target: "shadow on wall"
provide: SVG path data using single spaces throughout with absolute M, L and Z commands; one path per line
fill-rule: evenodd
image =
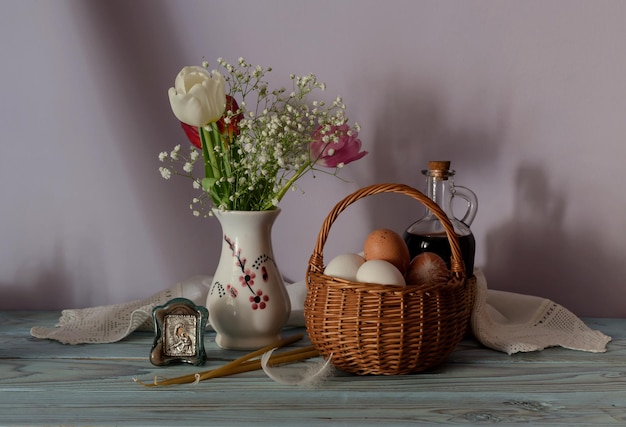
M 170 278 L 164 277 L 163 286 L 168 286 L 189 274 L 203 273 L 212 260 L 216 266 L 220 244 L 207 244 L 207 238 L 218 236 L 219 226 L 216 221 L 207 221 L 198 233 L 198 223 L 187 208 L 195 193 L 189 181 L 182 179 L 163 181 L 158 172 L 158 152 L 171 150 L 177 143 L 185 144 L 186 138 L 171 111 L 166 90 L 173 84 L 175 76 L 184 62 L 182 45 L 164 4 L 148 1 L 128 2 L 124 0 L 110 0 L 106 2 L 75 2 L 76 21 L 89 24 L 85 27 L 91 29 L 90 40 L 97 45 L 95 49 L 84 48 L 90 55 L 89 62 L 93 67 L 93 74 L 116 77 L 97 79 L 108 119 L 114 126 L 120 158 L 126 162 L 125 171 L 129 176 L 138 205 L 143 211 L 142 216 L 153 240 L 152 249 L 158 250 L 159 261 Z M 172 242 L 184 242 L 186 252 L 172 257 Z M 135 22 L 148 19 L 152 23 L 138 28 Z M 214 254 L 207 254 L 207 248 L 217 247 Z M 111 82 L 117 83 L 111 88 Z
M 53 306 L 66 306 L 72 299 L 73 291 L 70 284 L 72 278 L 67 268 L 61 249 L 49 253 L 54 255 L 45 263 L 34 266 L 30 265 L 22 267 L 15 276 L 20 280 L 8 284 L 0 283 L 0 309 L 26 309 L 31 310 L 48 309 Z
M 485 272 L 490 288 L 545 297 L 563 305 L 580 316 L 604 316 L 621 317 L 625 315 L 619 288 L 626 274 L 626 267 L 617 255 L 603 245 L 600 238 L 587 229 L 566 230 L 563 226 L 567 205 L 564 194 L 550 187 L 546 171 L 538 164 L 526 164 L 519 167 L 516 178 L 514 216 L 486 234 L 484 241 L 486 252 Z M 371 167 L 359 181 L 370 183 L 396 182 L 408 184 L 423 192 L 425 181 L 421 173 L 429 160 L 452 160 L 453 169 L 476 171 L 475 176 L 492 169 L 508 129 L 508 116 L 505 99 L 497 115 L 491 120 L 470 120 L 474 115 L 468 112 L 467 123 L 459 123 L 445 113 L 445 100 L 434 90 L 417 89 L 406 86 L 386 91 L 380 105 L 381 114 L 375 128 L 374 142 L 369 146 Z M 362 200 L 368 213 L 369 229 L 388 227 L 400 233 L 423 213 L 424 209 L 419 203 L 404 196 L 394 195 L 382 195 Z M 392 79 L 396 82 L 407 79 Z
M 361 177 L 360 182 L 381 183 L 388 182 L 403 183 L 425 192 L 425 179 L 421 171 L 427 168 L 429 160 L 451 160 L 453 169 L 480 171 L 492 165 L 498 154 L 499 145 L 507 128 L 506 117 L 506 108 L 501 108 L 493 123 L 479 124 L 473 121 L 469 123 L 456 123 L 445 113 L 443 96 L 433 89 L 423 89 L 432 86 L 426 84 L 422 87 L 400 86 L 396 83 L 411 81 L 405 78 L 394 78 L 394 86 L 385 89 L 377 111 L 381 112 L 375 125 L 373 141 L 368 147 L 372 164 L 367 177 Z M 424 208 L 419 202 L 405 196 L 395 195 L 383 195 L 364 200 L 368 205 L 367 210 L 370 214 L 371 228 L 390 227 L 401 232 L 424 213 Z
M 597 237 L 583 229 L 579 229 L 573 234 L 566 231 L 562 226 L 566 210 L 566 201 L 563 194 L 550 186 L 546 172 L 540 165 L 527 164 L 519 167 L 516 176 L 514 216 L 488 233 L 486 240 L 487 257 L 485 272 L 490 288 L 539 296 L 551 299 L 581 316 L 591 315 L 624 316 L 618 311 L 621 299 L 614 301 L 606 300 L 610 292 L 606 287 L 617 288 L 626 271 L 616 271 L 616 266 L 623 264 L 615 255 L 609 254 Z M 606 307 L 606 313 L 597 313 L 602 307 Z
M 514 215 L 489 232 L 484 239 L 486 254 L 485 272 L 490 288 L 544 297 L 563 305 L 579 316 L 622 317 L 626 315 L 619 286 L 626 275 L 626 267 L 617 254 L 602 244 L 601 237 L 594 235 L 590 230 L 580 227 L 573 231 L 562 227 L 567 205 L 565 195 L 549 185 L 546 171 L 538 164 L 526 164 L 519 167 L 516 179 Z M 451 160 L 453 169 L 459 171 L 472 170 L 477 177 L 493 168 L 508 130 L 508 117 L 507 98 L 503 97 L 497 114 L 490 119 L 473 120 L 474 114 L 468 111 L 464 123 L 446 114 L 445 99 L 435 90 L 410 87 L 406 85 L 385 91 L 377 111 L 383 112 L 376 123 L 373 143 L 368 146 L 370 167 L 366 176 L 360 177 L 360 182 L 372 183 L 394 182 L 405 183 L 425 192 L 425 180 L 421 173 L 429 160 Z M 361 200 L 368 213 L 369 229 L 388 227 L 401 233 L 425 211 L 419 203 L 404 196 L 386 194 Z M 396 78 L 395 83 L 409 80 Z

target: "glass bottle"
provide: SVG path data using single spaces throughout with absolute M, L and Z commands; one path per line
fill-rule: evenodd
M 427 190 L 426 195 L 438 204 L 447 215 L 453 225 L 459 242 L 466 271 L 466 277 L 472 277 L 473 273 L 475 253 L 475 239 L 469 227 L 475 217 L 478 205 L 476 195 L 469 188 L 454 185 L 453 178 L 456 172 L 450 169 L 450 161 L 430 161 L 428 170 L 423 170 L 422 174 L 426 176 Z M 450 268 L 451 250 L 444 228 L 439 219 L 428 209 L 423 217 L 408 227 L 404 233 L 403 237 L 409 248 L 411 259 L 423 252 L 433 252 L 441 256 Z M 461 219 L 455 217 L 453 211 L 453 198 L 459 198 L 467 201 L 467 209 Z

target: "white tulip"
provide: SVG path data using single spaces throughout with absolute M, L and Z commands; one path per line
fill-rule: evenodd
M 225 82 L 224 78 L 217 70 L 210 73 L 203 67 L 195 66 L 186 66 L 180 71 L 175 80 L 175 87 L 170 88 L 168 93 L 172 110 L 175 116 L 182 122 L 192 126 L 200 127 L 219 120 L 225 110 L 226 105 Z

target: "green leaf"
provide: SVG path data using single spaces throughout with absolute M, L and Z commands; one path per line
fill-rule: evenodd
M 211 188 L 216 184 L 217 180 L 216 178 L 203 178 L 202 181 L 202 186 L 203 190 L 207 191 L 211 191 Z

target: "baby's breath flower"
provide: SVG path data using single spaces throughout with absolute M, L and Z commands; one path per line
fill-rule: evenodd
M 164 167 L 160 167 L 159 170 L 160 172 L 162 177 L 167 180 L 171 178 L 171 172 L 169 169 Z
M 170 154 L 170 158 L 173 160 L 178 160 L 178 155 L 180 151 L 181 147 L 180 145 L 176 145 Z

